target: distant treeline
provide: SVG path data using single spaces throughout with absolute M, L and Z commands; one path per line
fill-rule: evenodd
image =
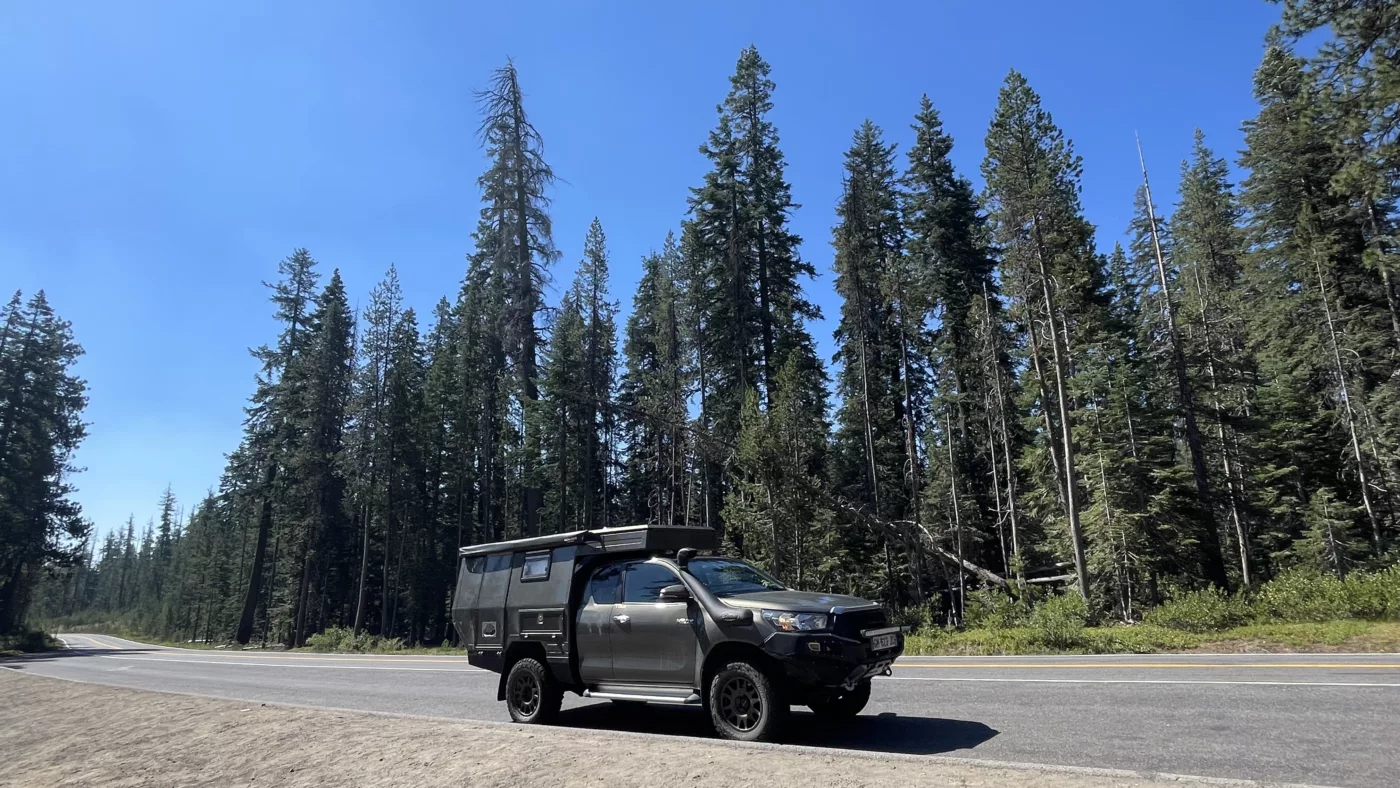
M 478 96 L 489 169 L 478 178 L 482 209 L 461 289 L 424 319 L 403 305 L 393 268 L 354 315 L 338 272 L 326 277 L 306 249 L 285 258 L 270 291 L 280 332 L 255 354 L 263 365 L 247 409 L 246 431 L 216 488 L 182 520 L 168 492 L 152 525 L 116 529 L 46 587 L 44 615 L 90 611 L 165 636 L 300 642 L 332 625 L 430 643 L 446 637 L 457 546 L 524 535 L 647 521 L 721 528 L 727 548 L 799 586 L 855 593 L 958 622 L 965 591 L 990 586 L 1018 596 L 1045 587 L 1083 596 L 1095 617 L 1135 620 L 1176 588 L 1245 589 L 1295 566 L 1333 574 L 1390 562 L 1400 523 L 1400 323 L 1395 193 L 1400 176 L 1400 13 L 1395 2 L 1288 0 L 1254 78 L 1259 114 L 1246 124 L 1239 185 L 1199 132 L 1173 204 L 1157 204 L 1140 188 L 1127 245 L 1102 252 L 1080 205 L 1081 159 L 1022 74 L 1010 72 L 987 131 L 981 193 L 950 164 L 952 143 L 930 98 L 911 102 L 914 143 L 901 153 L 868 121 L 852 135 L 831 240 L 840 310 L 834 360 L 820 359 L 809 326 L 820 314 L 802 289 L 815 272 L 790 224 L 794 206 L 772 113 L 775 83 L 756 49 L 743 51 L 702 153 L 711 164 L 675 234 L 658 237 L 625 320 L 609 289 L 609 257 L 602 225 L 589 228 L 574 282 L 553 305 L 543 293 L 558 251 L 549 222 L 553 176 L 510 64 Z M 1292 42 L 1325 26 L 1333 35 L 1311 59 L 1294 54 Z

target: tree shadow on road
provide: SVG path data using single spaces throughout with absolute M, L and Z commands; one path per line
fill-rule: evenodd
M 788 744 L 893 753 L 930 755 L 972 749 L 998 735 L 998 731 L 980 722 L 950 719 L 903 716 L 890 712 L 862 715 L 853 720 L 837 723 L 820 720 L 810 713 L 794 710 L 781 741 Z M 697 707 L 652 706 L 622 707 L 608 702 L 566 709 L 561 712 L 558 724 L 565 727 L 595 728 L 659 734 L 716 738 L 707 713 Z
M 132 648 L 114 649 L 69 647 L 50 651 L 4 656 L 0 656 L 0 669 L 23 670 L 26 664 L 48 662 L 75 657 L 84 657 L 103 656 L 119 653 L 125 655 L 151 653 L 160 650 L 155 648 Z

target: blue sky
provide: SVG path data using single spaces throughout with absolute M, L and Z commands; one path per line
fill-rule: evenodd
M 1240 122 L 1254 114 L 1250 78 L 1279 7 L 1259 0 L 895 2 L 533 2 L 482 4 L 455 2 L 48 2 L 17 0 L 0 17 L 0 107 L 0 290 L 44 288 L 88 352 L 78 368 L 90 383 L 90 436 L 80 451 L 79 502 L 104 531 L 134 513 L 143 524 L 168 482 L 187 505 L 216 483 L 225 452 L 235 447 L 256 364 L 245 351 L 270 339 L 273 328 L 262 280 L 275 277 L 277 261 L 299 245 L 345 277 L 353 300 L 362 300 L 391 262 L 398 266 L 408 303 L 425 314 L 440 296 L 455 294 L 479 208 L 475 180 L 482 167 L 472 93 L 507 56 L 514 57 L 550 162 L 563 181 L 554 194 L 555 240 L 562 253 L 551 300 L 568 284 L 590 219 L 600 217 L 609 239 L 615 295 L 627 309 L 643 255 L 678 225 L 706 166 L 699 152 L 741 48 L 753 42 L 774 68 L 776 121 L 786 155 L 804 253 L 822 275 L 807 291 L 831 318 L 836 312 L 829 241 L 844 152 L 854 129 L 868 116 L 904 147 L 920 94 L 928 92 L 956 140 L 955 163 L 980 186 L 982 142 L 1002 78 L 1013 67 L 1024 73 L 1085 160 L 1083 203 L 1105 249 L 1123 234 L 1139 177 L 1133 132 L 1142 134 L 1159 204 L 1173 201 L 1178 168 L 1199 125 L 1217 150 L 1232 157 L 1241 145 Z M 812 327 L 828 355 L 832 323 Z

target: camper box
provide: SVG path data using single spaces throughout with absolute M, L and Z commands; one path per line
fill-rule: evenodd
M 459 550 L 458 578 L 452 613 L 460 642 L 467 650 L 470 663 L 500 673 L 506 649 L 515 642 L 541 642 L 552 671 L 561 682 L 573 683 L 570 654 L 573 631 L 572 611 L 578 606 L 585 578 L 597 562 L 632 556 L 673 555 L 680 549 L 714 550 L 718 545 L 714 530 L 702 527 L 637 525 L 581 531 L 464 547 Z

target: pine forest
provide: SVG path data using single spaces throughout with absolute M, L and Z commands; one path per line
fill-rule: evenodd
M 912 144 L 901 150 L 869 120 L 852 132 L 836 206 L 796 206 L 772 109 L 783 96 L 759 50 L 745 48 L 727 82 L 716 80 L 717 117 L 698 150 L 708 164 L 674 229 L 660 228 L 629 304 L 611 286 L 612 258 L 605 227 L 595 220 L 584 238 L 555 238 L 549 212 L 557 185 L 544 141 L 562 130 L 537 128 L 513 64 L 492 72 L 476 98 L 488 167 L 476 180 L 481 206 L 458 289 L 423 315 L 406 306 L 393 268 L 355 305 L 335 264 L 292 249 L 266 287 L 278 331 L 253 351 L 260 366 L 223 473 L 201 501 L 152 491 L 153 515 L 94 527 L 71 500 L 86 391 L 71 367 L 82 349 L 42 294 L 16 294 L 0 315 L 0 631 L 63 616 L 119 621 L 154 638 L 296 645 L 331 627 L 432 645 L 453 640 L 449 611 L 460 545 L 640 522 L 717 528 L 726 548 L 794 586 L 878 598 L 905 619 L 957 627 L 974 599 L 1078 598 L 1096 621 L 1132 622 L 1182 589 L 1245 593 L 1294 569 L 1335 576 L 1392 566 L 1400 540 L 1400 114 L 1400 12 L 1388 1 L 1285 0 L 1254 77 L 1256 111 L 1234 169 L 1200 130 L 1175 194 L 1152 191 L 1145 165 L 1130 227 L 1095 228 L 1080 206 L 1082 159 L 1024 75 L 1007 74 L 983 140 L 980 174 L 956 171 L 935 95 L 908 96 Z M 819 354 L 812 327 L 822 315 L 810 296 L 819 269 L 839 297 L 832 359 Z M 798 238 L 794 214 L 832 211 L 830 238 Z M 578 261 L 572 283 L 553 281 L 563 257 Z M 1099 232 L 1127 239 L 1106 249 Z

